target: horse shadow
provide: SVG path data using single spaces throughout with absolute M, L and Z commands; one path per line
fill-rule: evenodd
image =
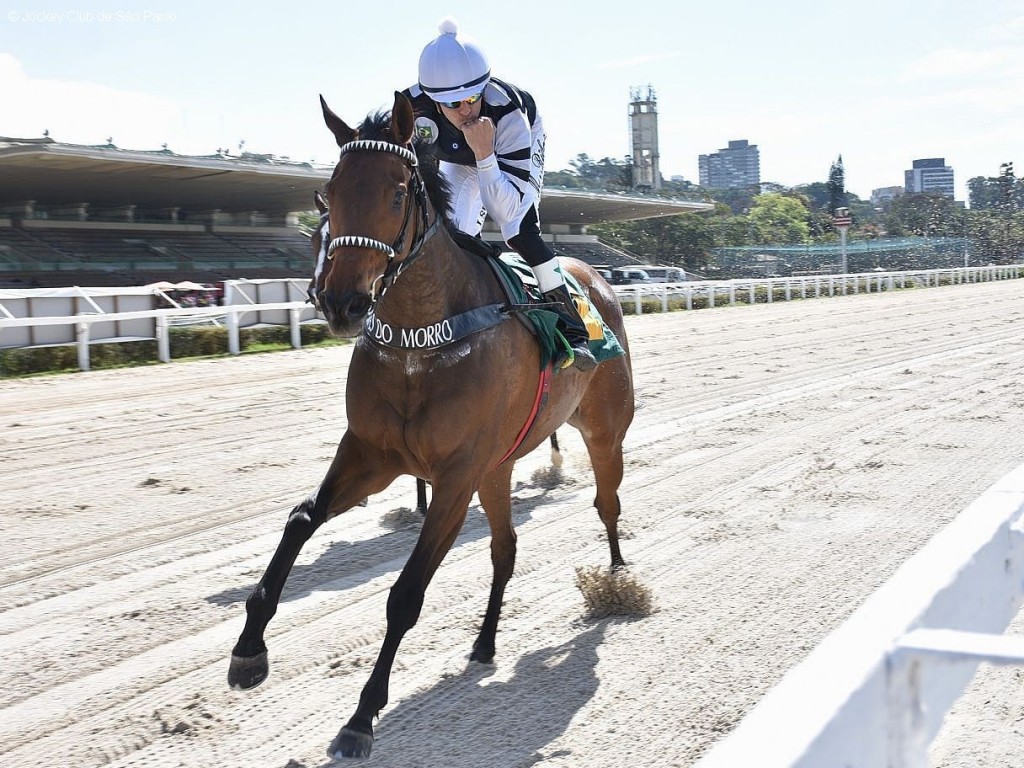
M 419 534 L 420 522 L 413 513 L 396 514 L 400 509 L 385 514 L 384 525 L 391 521 L 388 532 L 372 539 L 355 542 L 338 541 L 331 544 L 312 562 L 293 566 L 281 596 L 282 602 L 300 599 L 316 591 L 343 591 L 395 570 L 397 560 L 399 570 L 412 551 Z M 528 521 L 537 507 L 543 504 L 552 488 L 542 484 L 517 482 L 512 490 L 513 496 L 512 517 L 515 525 Z M 490 536 L 486 516 L 478 504 L 470 504 L 462 530 L 452 549 Z M 255 587 L 256 580 L 249 584 L 230 588 L 205 597 L 207 602 L 222 607 L 228 607 L 244 603 Z M 515 494 L 526 490 L 537 491 L 536 495 L 516 499 Z M 344 514 L 331 522 L 343 525 Z M 272 552 L 267 552 L 268 563 Z
M 457 766 L 529 766 L 557 756 L 568 756 L 568 751 L 545 752 L 545 747 L 564 733 L 575 716 L 595 696 L 599 683 L 597 674 L 598 648 L 613 617 L 595 622 L 564 643 L 539 649 L 517 659 L 512 677 L 506 681 L 486 682 L 496 671 L 496 666 L 469 662 L 463 673 L 441 680 L 431 688 L 402 701 L 393 710 L 384 712 L 376 728 L 374 752 L 364 764 L 368 768 L 400 765 L 404 768 L 432 768 L 439 764 Z M 338 767 L 338 761 L 326 761 L 317 768 Z

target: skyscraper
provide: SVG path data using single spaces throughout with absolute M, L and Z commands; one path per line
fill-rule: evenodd
M 731 140 L 726 147 L 711 155 L 699 155 L 699 182 L 701 186 L 716 188 L 730 188 L 760 185 L 760 174 L 759 151 L 757 145 L 752 145 L 746 140 Z
M 912 160 L 912 169 L 905 170 L 905 189 L 907 193 L 937 192 L 954 199 L 954 172 L 952 167 L 946 166 L 944 158 L 928 158 Z

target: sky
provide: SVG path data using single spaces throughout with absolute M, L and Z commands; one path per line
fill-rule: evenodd
M 861 0 L 851 3 L 828 0 L 734 1 L 642 0 L 629 3 L 589 3 L 576 0 L 508 0 L 502 4 L 449 0 L 438 3 L 326 2 L 103 0 L 3 0 L 0 4 L 0 136 L 33 138 L 47 130 L 56 141 L 140 149 L 168 148 L 181 154 L 210 154 L 222 147 L 333 165 L 339 152 L 320 115 L 319 94 L 353 127 L 371 111 L 390 108 L 395 92 L 415 82 L 419 54 L 447 15 L 488 54 L 493 74 L 534 94 L 546 124 L 548 171 L 566 169 L 577 155 L 624 160 L 631 152 L 628 110 L 631 88 L 653 88 L 657 101 L 661 175 L 698 182 L 698 159 L 743 138 L 760 149 L 761 180 L 790 186 L 826 180 L 832 163 L 842 156 L 847 189 L 866 199 L 874 188 L 900 185 L 913 159 L 943 157 L 955 172 L 957 199 L 966 200 L 968 178 L 999 175 L 1001 163 L 1017 161 L 1018 176 L 1024 172 L 1024 0 Z

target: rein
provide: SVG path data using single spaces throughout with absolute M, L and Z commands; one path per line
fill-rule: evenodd
M 407 268 L 421 255 L 423 245 L 437 230 L 441 223 L 441 215 L 435 214 L 433 223 L 429 222 L 425 185 L 419 170 L 418 158 L 414 152 L 406 147 L 380 140 L 356 140 L 346 143 L 341 149 L 341 155 L 354 151 L 370 151 L 394 154 L 403 159 L 412 172 L 412 194 L 409 198 L 401 228 L 394 243 L 390 245 L 370 237 L 351 235 L 340 236 L 330 240 L 325 250 L 326 261 L 333 260 L 334 253 L 338 248 L 347 247 L 369 248 L 387 255 L 387 265 L 383 273 L 372 282 L 371 301 L 375 304 Z M 419 206 L 420 224 L 407 256 L 399 262 L 395 261 L 396 254 L 402 250 L 413 213 L 413 208 Z M 317 277 L 322 265 L 318 264 Z M 378 283 L 382 287 L 377 291 Z M 329 231 L 324 234 L 329 237 Z

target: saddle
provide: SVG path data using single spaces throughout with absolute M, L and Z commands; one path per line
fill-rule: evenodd
M 567 343 L 557 327 L 558 314 L 545 307 L 551 307 L 543 295 L 532 269 L 521 256 L 513 252 L 504 252 L 497 246 L 460 231 L 453 231 L 452 236 L 456 243 L 466 251 L 485 259 L 493 271 L 506 296 L 507 304 L 504 310 L 517 316 L 537 338 L 541 348 L 540 368 L 544 369 Z M 598 363 L 623 354 L 623 349 L 614 334 L 594 307 L 578 282 L 571 274 L 564 272 L 564 276 L 571 295 L 588 331 L 590 349 Z

